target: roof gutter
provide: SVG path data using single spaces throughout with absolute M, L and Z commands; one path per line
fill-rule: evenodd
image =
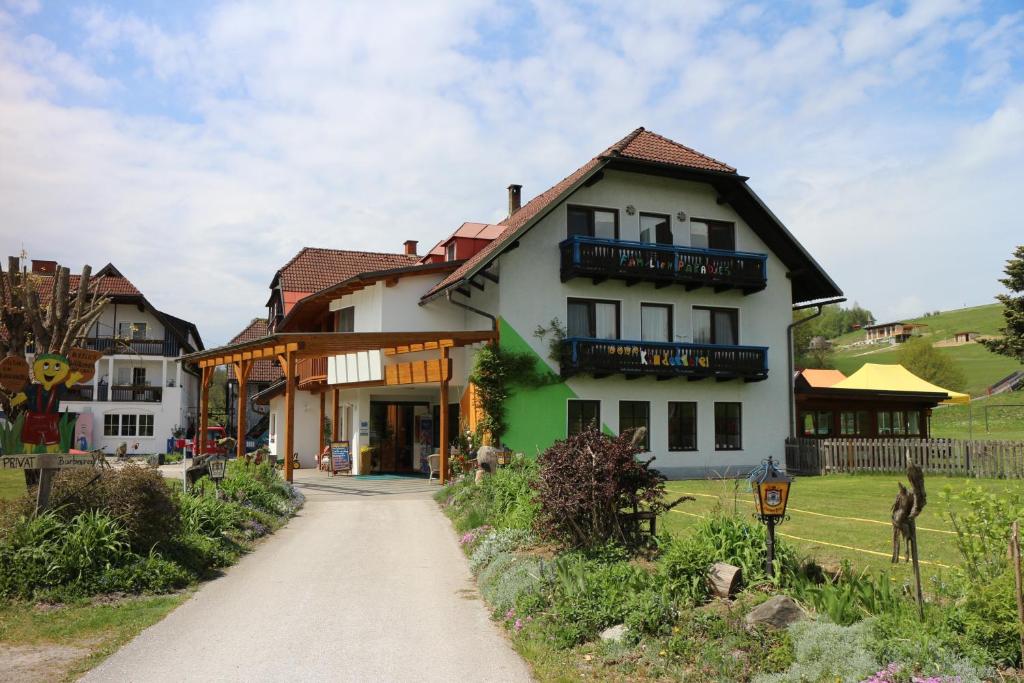
M 813 307 L 817 308 L 816 312 L 807 317 L 795 321 L 789 324 L 786 329 L 787 339 L 787 351 L 789 394 L 788 408 L 789 412 L 789 439 L 795 439 L 796 433 L 794 360 L 793 337 L 793 328 L 806 323 L 822 314 L 824 306 L 846 302 L 845 296 L 830 299 L 794 306 L 792 310 L 799 310 Z

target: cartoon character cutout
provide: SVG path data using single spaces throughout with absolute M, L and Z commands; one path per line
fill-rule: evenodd
M 25 403 L 25 418 L 21 436 L 24 446 L 28 452 L 40 445 L 44 446 L 48 452 L 56 452 L 60 447 L 60 434 L 59 425 L 61 401 L 72 387 L 83 379 L 84 375 L 80 372 L 74 371 L 68 358 L 58 354 L 47 353 L 35 357 L 32 367 L 35 383 L 29 385 L 12 399 L 12 407 Z

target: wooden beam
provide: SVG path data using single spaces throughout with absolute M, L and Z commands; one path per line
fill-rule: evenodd
M 284 479 L 289 482 L 293 481 L 292 467 L 293 463 L 294 441 L 295 395 L 297 390 L 295 374 L 296 372 L 294 352 L 290 352 L 285 355 L 282 364 L 285 374 L 285 415 L 284 434 L 285 438 L 284 467 Z
M 471 278 L 468 282 L 474 287 L 481 291 L 484 291 L 484 286 L 483 284 L 476 281 L 475 279 Z
M 341 439 L 340 412 L 340 392 L 337 388 L 333 390 L 332 407 L 332 440 L 337 441 Z
M 319 448 L 317 458 L 319 458 L 325 446 L 325 435 L 326 403 L 326 392 L 320 392 L 319 409 L 319 427 L 318 440 Z M 317 464 L 319 467 L 319 462 Z
M 448 419 L 449 415 L 448 404 L 448 380 L 446 376 L 440 383 L 440 393 L 439 428 L 440 450 L 439 466 L 440 470 L 439 481 L 441 485 L 447 484 L 448 476 L 449 443 L 450 437 L 448 433 Z M 448 347 L 442 347 L 440 360 L 447 365 L 450 361 Z
M 435 383 L 450 380 L 452 373 L 451 358 L 427 359 L 390 365 L 385 367 L 385 384 L 389 386 L 414 384 Z M 446 353 L 446 347 L 441 350 Z
M 500 283 L 499 282 L 499 277 L 491 272 L 486 270 L 482 270 L 477 274 L 491 281 L 496 284 Z
M 238 392 L 236 424 L 237 428 L 236 437 L 236 458 L 240 460 L 244 457 L 247 426 L 247 412 L 248 400 L 247 393 L 248 379 L 252 365 L 252 360 L 243 360 L 233 364 L 238 384 Z
M 193 449 L 195 455 L 201 455 L 205 453 L 207 446 L 208 424 L 209 393 L 209 389 L 212 379 L 214 370 L 213 366 L 202 368 L 200 404 L 199 427 Z

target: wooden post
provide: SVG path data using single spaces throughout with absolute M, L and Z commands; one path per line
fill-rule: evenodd
M 1015 592 L 1020 633 L 1020 643 L 1022 660 L 1024 657 L 1024 595 L 1022 583 L 1022 565 L 1019 524 L 1019 520 L 1014 520 L 1012 527 L 1010 546 L 1011 554 L 1014 567 L 1015 579 Z
M 56 461 L 56 456 L 52 455 L 40 455 L 38 459 L 39 471 L 39 478 L 37 492 L 36 510 L 35 511 L 37 515 L 48 508 L 54 479 L 58 471 Z
M 445 370 L 448 360 L 448 347 L 441 347 L 441 358 L 442 372 L 440 384 L 439 436 L 440 442 L 440 452 L 439 465 L 440 471 L 439 482 L 442 486 L 448 483 L 448 472 L 449 444 L 450 436 L 448 432 L 448 374 Z
M 202 368 L 199 428 L 196 437 L 194 451 L 194 455 L 201 455 L 206 453 L 207 446 L 208 426 L 209 388 L 212 379 L 214 367 L 212 366 Z
M 326 392 L 320 392 L 319 397 L 319 431 L 318 440 L 319 448 L 317 458 L 319 458 L 325 445 L 325 434 L 326 404 Z M 319 468 L 319 462 L 317 464 Z
M 236 459 L 241 462 L 245 454 L 247 425 L 247 384 L 252 364 L 252 360 L 243 360 L 233 365 L 238 382 L 237 413 L 237 428 Z
M 284 463 L 284 473 L 285 481 L 293 482 L 293 462 L 295 402 L 296 385 L 295 372 L 295 353 L 291 351 L 281 358 L 281 364 L 285 374 L 285 386 Z
M 340 409 L 340 393 L 338 389 L 333 389 L 332 431 L 332 440 L 337 441 L 341 440 Z

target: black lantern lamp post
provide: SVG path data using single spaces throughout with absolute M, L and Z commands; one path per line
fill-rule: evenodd
M 783 523 L 792 479 L 777 468 L 771 456 L 770 457 L 751 473 L 749 479 L 754 495 L 757 515 L 761 522 L 767 525 L 767 547 L 766 570 L 769 577 L 774 576 L 773 562 L 774 558 L 775 525 Z

